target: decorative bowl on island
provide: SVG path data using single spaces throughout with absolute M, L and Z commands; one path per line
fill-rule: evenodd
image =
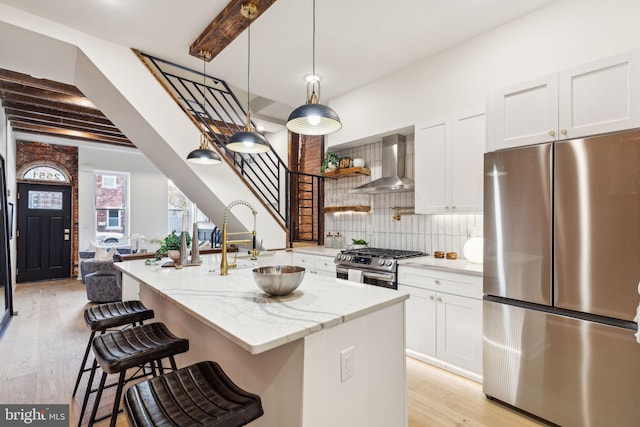
M 274 266 L 266 266 L 253 269 L 253 276 L 256 283 L 265 293 L 274 296 L 284 296 L 289 294 L 295 290 L 303 280 L 305 272 L 305 268 L 296 266 L 286 265 L 276 265 Z

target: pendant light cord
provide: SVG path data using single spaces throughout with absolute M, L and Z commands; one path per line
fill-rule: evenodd
M 202 93 L 203 95 L 201 107 L 203 115 L 205 112 L 206 92 L 206 59 L 204 55 L 204 53 L 202 53 L 203 67 L 203 91 Z
M 249 12 L 248 17 L 249 22 L 248 27 L 248 45 L 247 78 L 247 114 L 250 110 L 250 73 L 251 51 L 251 12 Z M 246 124 L 249 125 L 249 123 Z
M 316 76 L 315 68 L 315 64 L 316 32 L 316 15 L 315 17 L 316 11 L 315 0 L 313 0 L 312 25 L 312 76 Z

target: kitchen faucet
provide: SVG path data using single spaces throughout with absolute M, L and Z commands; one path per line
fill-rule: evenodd
M 222 248 L 220 270 L 220 274 L 224 276 L 228 274 L 228 268 L 237 268 L 237 264 L 235 261 L 231 264 L 228 263 L 227 258 L 227 244 L 248 244 L 252 242 L 251 259 L 256 261 L 258 253 L 256 249 L 256 218 L 257 212 L 248 201 L 237 200 L 232 202 L 226 207 L 224 215 L 224 220 L 222 228 Z M 227 223 L 230 209 L 238 205 L 244 205 L 250 208 L 254 217 L 254 226 L 252 232 L 241 232 L 227 233 Z M 227 240 L 227 236 L 234 235 L 242 235 L 244 234 L 250 234 L 253 236 L 251 240 L 247 239 L 243 240 Z

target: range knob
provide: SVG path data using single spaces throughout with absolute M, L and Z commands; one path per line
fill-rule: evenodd
M 390 266 L 394 263 L 390 260 L 387 260 L 385 264 L 387 265 L 385 266 Z
M 378 261 L 378 265 L 383 266 L 385 262 L 383 259 L 379 259 Z

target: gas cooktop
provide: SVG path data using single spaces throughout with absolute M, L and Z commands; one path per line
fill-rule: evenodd
M 384 257 L 385 258 L 400 259 L 424 256 L 428 254 L 419 251 L 375 248 L 366 247 L 364 248 L 342 250 L 341 253 L 344 254 L 359 256 Z

